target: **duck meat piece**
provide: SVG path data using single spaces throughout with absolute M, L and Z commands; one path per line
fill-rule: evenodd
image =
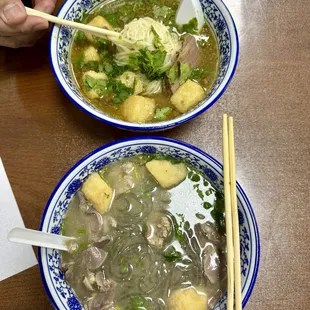
M 205 276 L 208 278 L 212 285 L 218 282 L 220 277 L 220 260 L 215 248 L 211 245 L 208 245 L 204 251 L 203 254 L 203 268 Z
M 101 214 L 98 212 L 92 207 L 85 212 L 91 219 L 90 223 L 91 229 L 93 232 L 97 232 L 101 231 L 103 223 L 103 219 Z
M 183 45 L 177 60 L 181 63 L 187 63 L 192 69 L 198 65 L 199 61 L 199 48 L 197 44 L 195 36 L 191 35 L 186 35 L 185 39 L 184 40 Z
M 95 270 L 99 268 L 104 262 L 107 256 L 107 254 L 105 251 L 101 250 L 94 246 L 87 248 L 83 253 L 83 262 L 86 268 L 90 270 Z
M 170 89 L 172 93 L 175 93 L 180 86 L 180 82 L 178 77 L 172 85 L 171 83 Z
M 151 213 L 147 222 L 147 226 L 146 235 L 145 235 L 150 245 L 154 246 L 156 248 L 161 249 L 163 246 L 165 240 L 168 236 L 170 233 L 171 229 L 171 225 L 169 220 L 167 216 L 158 213 L 158 214 Z
M 85 198 L 84 194 L 80 191 L 78 191 L 77 194 L 79 201 L 79 207 L 83 212 L 87 212 L 89 207 Z

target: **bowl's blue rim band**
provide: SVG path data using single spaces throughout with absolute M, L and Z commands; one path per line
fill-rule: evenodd
M 191 149 L 213 161 L 219 168 L 222 168 L 222 164 L 209 154 L 194 146 L 182 141 L 174 139 L 156 136 L 136 136 L 138 137 L 127 138 L 107 143 L 91 152 L 82 158 L 69 169 L 61 179 L 58 183 L 50 196 L 43 212 L 40 224 L 40 231 L 42 228 L 47 210 L 50 203 L 56 192 L 63 182 L 74 169 L 84 161 L 90 157 L 104 149 L 115 145 L 121 143 L 138 140 L 149 140 L 164 141 L 173 143 L 181 145 Z M 244 191 L 239 183 L 237 181 L 237 186 L 243 198 L 249 207 L 249 212 L 252 220 L 254 224 L 254 230 L 257 246 L 255 258 L 253 276 L 246 295 L 243 300 L 243 307 L 245 307 L 252 292 L 257 278 L 258 270 L 260 262 L 260 239 L 257 222 L 254 213 L 253 209 Z M 44 250 L 38 246 L 38 260 L 41 278 L 46 292 L 49 298 L 55 309 L 60 310 L 56 304 L 51 294 L 44 277 L 44 273 L 42 263 L 41 251 Z
M 155 126 L 139 127 L 132 125 L 126 125 L 118 124 L 116 119 L 115 121 L 111 121 L 107 120 L 102 117 L 97 116 L 88 111 L 73 99 L 68 93 L 62 85 L 53 66 L 52 53 L 52 44 L 53 34 L 55 23 L 51 28 L 49 44 L 49 59 L 53 74 L 58 84 L 63 91 L 70 100 L 79 108 L 91 116 L 110 125 L 115 126 L 119 128 L 127 130 L 140 131 L 151 131 L 164 130 L 172 128 L 182 124 L 196 117 L 211 107 L 222 95 L 229 85 L 235 73 L 238 62 L 239 56 L 239 39 L 237 29 L 234 21 L 230 12 L 225 4 L 222 0 L 219 0 L 223 5 L 226 10 L 229 17 L 232 23 L 234 32 L 236 39 L 236 56 L 232 71 L 225 85 L 221 91 L 209 104 L 199 111 L 188 117 L 180 121 L 164 126 Z M 64 5 L 70 0 L 66 0 L 57 12 L 56 16 L 58 16 Z M 219 9 L 216 3 L 213 4 Z M 230 32 L 228 27 L 229 34 Z M 74 4 L 73 2 L 71 6 Z

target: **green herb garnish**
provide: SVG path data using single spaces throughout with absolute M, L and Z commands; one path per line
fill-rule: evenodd
M 200 180 L 200 176 L 198 174 L 194 174 L 191 176 L 191 180 L 194 182 L 199 182 Z
M 204 199 L 204 195 L 202 191 L 199 187 L 199 184 L 195 184 L 194 186 L 193 184 L 193 188 L 197 190 L 196 191 L 199 197 L 203 200 Z
M 212 205 L 208 202 L 204 202 L 203 205 L 204 208 L 208 210 L 208 209 L 212 208 Z
M 146 75 L 147 78 L 152 81 L 153 80 L 162 78 L 166 70 L 163 67 L 167 52 L 158 50 L 150 52 L 149 50 L 145 48 L 146 49 L 140 49 L 138 56 L 138 62 L 141 72 Z
M 77 32 L 74 39 L 75 41 L 75 43 L 79 43 L 85 40 L 86 38 L 85 33 L 81 31 L 77 31 Z
M 180 63 L 180 84 L 183 84 L 184 83 L 190 78 L 192 71 L 189 65 L 190 64 L 184 63 Z
M 86 234 L 86 230 L 84 229 L 78 229 L 77 232 L 78 234 L 85 235 Z
M 224 196 L 222 192 L 217 191 L 215 194 L 216 198 L 214 208 L 211 212 L 211 215 L 213 219 L 214 219 L 220 233 L 224 233 L 226 229 L 225 224 L 225 219 L 224 215 L 225 209 Z
M 182 244 L 180 245 L 184 244 L 185 240 L 183 236 L 182 229 L 181 231 L 180 226 L 177 221 L 175 217 L 176 216 L 171 215 L 171 218 L 173 222 L 175 238 Z
M 197 213 L 195 214 L 197 218 L 201 220 L 205 219 L 205 216 L 204 215 L 200 213 Z
M 173 65 L 167 72 L 166 74 L 171 85 L 172 84 L 175 82 L 179 75 L 179 70 L 178 65 Z
M 155 114 L 155 119 L 160 121 L 165 120 L 166 120 L 169 115 L 172 111 L 172 108 L 168 107 L 163 107 L 165 108 L 157 108 Z
M 206 67 L 204 68 L 193 68 L 191 73 L 190 78 L 196 80 L 207 77 L 210 72 L 211 72 L 210 68 Z
M 126 310 L 148 310 L 150 305 L 149 306 L 149 302 L 143 297 L 139 296 L 132 296 L 129 301 L 128 306 L 127 304 Z
M 169 262 L 178 261 L 182 258 L 182 254 L 176 250 L 173 246 L 170 246 L 165 250 L 163 255 L 166 260 L 167 261 Z
M 198 34 L 198 22 L 196 18 L 192 18 L 194 19 L 191 19 L 188 23 L 183 25 L 182 27 L 182 31 L 187 33 L 194 34 Z

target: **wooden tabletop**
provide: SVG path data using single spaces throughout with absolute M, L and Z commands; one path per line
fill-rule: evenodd
M 245 0 L 226 1 L 237 24 L 240 42 L 240 58 L 236 73 L 227 91 L 215 105 L 198 118 L 180 127 L 157 134 L 182 140 L 194 144 L 221 160 L 221 135 L 222 113 L 232 114 L 235 119 L 237 167 L 237 177 L 251 201 L 258 221 L 261 240 L 261 261 L 257 283 L 245 309 L 252 310 L 281 310 L 285 309 L 304 310 L 309 309 L 310 299 L 310 185 L 310 35 L 309 0 L 288 1 L 268 0 L 246 1 Z M 57 85 L 49 65 L 47 35 L 33 48 L 13 50 L 0 47 L 0 153 L 26 226 L 34 229 L 38 228 L 42 212 L 49 196 L 62 175 L 78 160 L 92 150 L 108 142 L 135 135 L 111 127 L 87 115 L 70 102 Z M 0 283 L 1 309 L 18 310 L 52 309 L 41 282 L 38 265 Z M 0 260 L 8 258 L 1 252 Z

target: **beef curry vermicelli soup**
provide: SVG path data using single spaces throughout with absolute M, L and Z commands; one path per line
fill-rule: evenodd
M 226 278 L 224 204 L 223 194 L 216 189 L 200 172 L 183 162 L 178 162 L 173 159 L 150 155 L 139 155 L 108 165 L 100 171 L 90 174 L 73 198 L 65 216 L 62 228 L 62 234 L 76 237 L 77 241 L 70 244 L 70 251 L 62 254 L 62 267 L 66 279 L 74 290 L 86 310 L 202 310 L 211 309 L 226 290 Z
M 198 34 L 197 22 L 196 18 L 181 27 L 175 24 L 176 11 L 179 1 L 175 0 L 160 0 L 156 1 L 148 0 L 109 1 L 89 15 L 85 15 L 81 21 L 90 25 L 120 32 L 122 40 L 118 37 L 111 38 L 112 41 L 80 32 L 76 34 L 71 51 L 71 60 L 74 74 L 77 82 L 84 96 L 98 109 L 111 116 L 125 121 L 143 123 L 163 121 L 172 119 L 188 111 L 199 103 L 210 91 L 217 75 L 218 59 L 218 53 L 216 40 L 209 25 L 205 23 L 202 29 Z

